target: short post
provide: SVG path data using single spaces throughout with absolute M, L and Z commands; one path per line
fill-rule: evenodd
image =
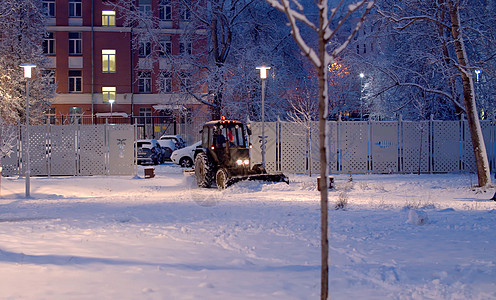
M 328 189 L 334 189 L 334 177 L 330 176 L 329 175 L 329 180 Z M 321 177 L 319 177 L 321 176 L 317 177 L 317 187 L 318 191 L 321 191 L 320 187 L 320 183 Z

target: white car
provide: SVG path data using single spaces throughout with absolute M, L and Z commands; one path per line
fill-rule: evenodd
M 162 135 L 159 139 L 159 143 L 170 141 L 174 143 L 175 145 L 175 147 L 171 149 L 174 150 L 175 150 L 183 148 L 187 145 L 180 135 Z
M 180 165 L 183 167 L 190 167 L 193 165 L 194 161 L 194 157 L 195 151 L 198 146 L 201 146 L 202 143 L 203 142 L 199 141 L 191 145 L 174 151 L 171 155 L 171 160 L 175 163 Z

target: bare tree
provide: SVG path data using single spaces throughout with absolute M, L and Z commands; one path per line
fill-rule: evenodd
M 432 80 L 428 72 L 416 72 L 423 82 L 406 82 L 399 78 L 395 79 L 395 86 L 406 86 L 416 88 L 427 94 L 435 94 L 451 101 L 457 112 L 466 114 L 469 126 L 476 163 L 479 186 L 484 186 L 490 183 L 490 169 L 476 105 L 474 85 L 472 75 L 476 68 L 470 64 L 469 53 L 464 42 L 468 37 L 471 47 L 475 47 L 477 39 L 469 33 L 478 31 L 472 22 L 463 22 L 460 11 L 464 9 L 464 18 L 471 19 L 470 10 L 474 4 L 459 0 L 426 1 L 422 0 L 400 2 L 390 3 L 386 1 L 382 1 L 378 11 L 384 17 L 395 24 L 394 29 L 405 35 L 411 35 L 417 37 L 422 34 L 426 35 L 434 33 L 433 44 L 426 48 L 426 52 L 416 51 L 419 61 L 423 58 L 423 63 L 428 62 L 430 71 L 437 76 L 438 80 Z M 480 31 L 476 34 L 483 39 L 485 35 Z M 438 86 L 432 86 L 433 81 Z
M 318 11 L 316 23 L 307 15 L 302 4 L 296 0 L 267 0 L 271 5 L 286 14 L 291 28 L 291 34 L 302 51 L 304 56 L 308 58 L 315 67 L 318 77 L 319 134 L 320 164 L 320 175 L 322 179 L 320 183 L 321 199 L 321 277 L 321 299 L 328 299 L 328 263 L 329 258 L 328 239 L 328 186 L 327 179 L 328 175 L 326 135 L 326 124 L 329 104 L 328 97 L 328 67 L 334 60 L 349 44 L 352 38 L 360 27 L 369 11 L 373 8 L 375 0 L 368 1 L 364 0 L 346 6 L 343 0 L 339 1 L 335 9 L 329 9 L 328 0 L 319 0 L 315 1 Z M 361 16 L 353 30 L 347 34 L 345 39 L 332 44 L 333 49 L 329 49 L 330 41 L 337 41 L 337 35 L 346 20 L 363 8 Z M 309 36 L 305 34 L 306 40 L 303 36 L 299 26 L 305 26 L 311 29 L 314 34 Z M 316 47 L 313 42 L 317 41 Z

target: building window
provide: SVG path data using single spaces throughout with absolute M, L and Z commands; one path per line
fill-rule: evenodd
M 151 7 L 151 0 L 139 0 L 139 9 L 141 16 L 146 17 L 150 17 L 151 15 L 152 10 Z
M 54 107 L 52 107 L 45 110 L 46 121 L 50 124 L 55 124 L 56 116 L 56 112 Z
M 360 47 L 358 43 L 356 46 L 356 50 L 357 54 L 360 54 Z
M 151 108 L 147 108 L 141 107 L 139 110 L 139 116 L 140 116 L 139 120 L 139 124 L 150 124 L 152 117 L 151 119 L 152 113 Z
M 82 34 L 79 32 L 69 32 L 69 55 L 81 55 L 82 53 Z
M 80 0 L 69 0 L 69 17 L 82 17 L 82 1 Z
M 145 57 L 151 54 L 151 43 L 147 41 L 148 42 L 139 42 L 139 47 L 138 51 L 139 57 Z
M 72 93 L 77 93 L 82 92 L 82 79 L 81 70 L 69 70 L 69 75 L 68 79 L 69 83 L 69 92 Z
M 192 53 L 192 45 L 190 41 L 183 41 L 179 43 L 179 51 L 181 55 L 191 55 Z
M 191 5 L 191 1 L 187 0 L 184 1 L 188 4 L 187 6 L 183 3 L 181 8 L 180 17 L 182 21 L 189 21 L 191 18 L 191 12 L 189 8 Z
M 167 21 L 172 19 L 172 10 L 171 1 L 169 0 L 159 0 L 159 19 L 163 21 Z
M 139 93 L 151 93 L 151 81 L 152 83 L 151 75 L 151 71 L 140 71 L 138 74 L 138 89 Z
M 79 124 L 81 123 L 82 115 L 82 108 L 80 107 L 72 107 L 70 108 L 69 109 L 69 119 L 70 123 L 74 124 L 78 123 Z
M 366 48 L 366 44 L 363 44 L 363 52 L 365 55 L 367 51 Z
M 116 99 L 116 87 L 102 87 L 102 96 L 103 102 L 108 103 L 110 99 L 111 100 L 115 101 Z
M 115 26 L 115 22 L 116 18 L 115 15 L 115 11 L 109 11 L 105 10 L 103 11 L 102 12 L 102 26 Z
M 187 72 L 181 72 L 180 74 L 181 86 L 181 90 L 185 91 L 191 87 L 191 73 Z
M 162 72 L 160 78 L 161 78 L 160 85 L 160 92 L 163 93 L 170 93 L 172 90 L 172 77 L 170 72 Z
M 43 53 L 47 54 L 52 55 L 55 53 L 55 44 L 54 33 L 52 32 L 47 32 L 44 39 L 43 44 Z
M 102 72 L 107 73 L 112 73 L 116 72 L 116 50 L 112 49 L 103 49 L 102 52 Z
M 44 0 L 43 3 L 43 10 L 46 16 L 49 17 L 55 17 L 55 0 Z
M 163 57 L 166 56 L 168 56 L 172 54 L 172 42 L 169 40 L 163 40 L 165 41 L 160 41 L 160 44 L 159 55 Z

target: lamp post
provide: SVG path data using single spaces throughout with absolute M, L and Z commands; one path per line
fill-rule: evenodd
M 36 65 L 30 64 L 23 64 L 19 65 L 24 69 L 24 76 L 26 79 L 26 112 L 25 116 L 26 118 L 26 137 L 25 139 L 26 143 L 25 147 L 26 155 L 25 184 L 25 194 L 26 198 L 30 196 L 30 156 L 29 152 L 30 136 L 29 105 L 29 80 L 31 77 L 31 69 L 37 66 Z
M 116 101 L 113 99 L 109 99 L 108 102 L 110 103 L 111 107 L 111 112 L 110 116 L 111 122 L 110 120 L 111 124 L 113 120 L 112 119 L 113 115 L 112 117 L 113 113 L 113 103 Z
M 364 73 L 360 73 L 359 75 L 360 79 L 360 119 L 362 122 L 363 118 L 363 94 L 362 96 L 363 90 L 363 83 Z
M 261 110 L 262 130 L 262 166 L 265 170 L 265 126 L 264 122 L 265 114 L 264 106 L 265 96 L 265 80 L 267 77 L 267 70 L 271 68 L 269 67 L 262 66 L 260 67 L 256 67 L 256 69 L 260 70 L 260 77 L 262 80 L 262 103 Z

